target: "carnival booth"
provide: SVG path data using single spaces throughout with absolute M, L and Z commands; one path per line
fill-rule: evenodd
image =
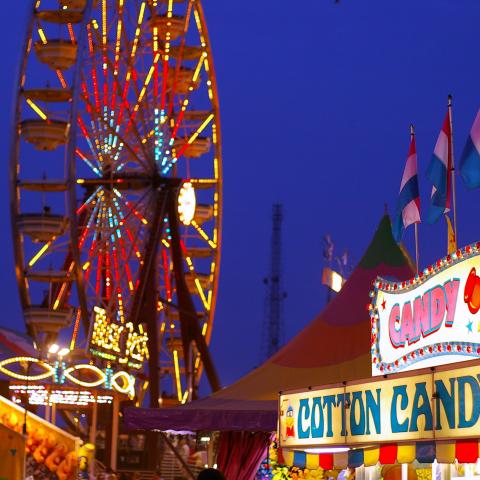
M 77 475 L 80 443 L 80 439 L 69 434 L 57 427 L 5 398 L 0 396 L 0 478 L 11 480 L 31 477 L 40 480 L 66 480 L 73 479 Z
M 349 381 L 339 377 L 334 384 L 281 392 L 279 400 L 278 463 L 294 465 L 301 469 L 303 478 L 311 478 L 310 469 L 321 470 L 323 478 L 342 476 L 362 480 L 448 480 L 480 478 L 479 442 L 480 434 L 480 292 L 480 242 L 454 252 L 407 280 L 395 281 L 382 275 L 376 279 L 370 292 L 371 302 L 367 306 L 370 316 L 370 373 L 365 379 Z
M 207 398 L 181 407 L 157 409 L 128 409 L 125 413 L 125 422 L 128 428 L 143 430 L 212 430 L 222 431 L 217 462 L 228 478 L 239 480 L 254 478 L 256 469 L 265 453 L 272 434 L 277 429 L 278 407 L 278 392 L 302 388 L 309 385 L 328 384 L 365 378 L 371 374 L 370 337 L 371 322 L 369 314 L 365 307 L 372 284 L 377 276 L 406 280 L 412 277 L 414 270 L 408 256 L 401 250 L 392 237 L 389 217 L 385 215 L 363 257 L 340 292 L 310 324 L 276 354 L 262 365 L 232 385 Z M 287 461 L 294 457 L 285 451 Z

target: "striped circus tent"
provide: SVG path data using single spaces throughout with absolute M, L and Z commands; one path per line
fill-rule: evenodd
M 371 377 L 370 330 L 370 319 L 366 309 L 373 280 L 378 276 L 403 280 L 414 276 L 414 268 L 409 258 L 395 242 L 392 235 L 390 219 L 386 214 L 382 219 L 373 238 L 364 255 L 339 293 L 311 323 L 264 364 L 232 385 L 214 395 L 215 398 L 227 398 L 265 400 L 278 400 L 278 392 L 311 386 L 318 386 Z
M 409 258 L 395 241 L 392 235 L 390 217 L 384 215 L 363 257 L 339 293 L 309 325 L 265 363 L 233 384 L 206 398 L 180 407 L 156 409 L 143 408 L 127 409 L 124 419 L 128 428 L 169 430 L 218 430 L 275 431 L 277 426 L 278 393 L 282 391 L 367 378 L 371 376 L 370 331 L 370 318 L 366 308 L 372 283 L 377 276 L 400 280 L 405 280 L 414 276 L 414 268 Z

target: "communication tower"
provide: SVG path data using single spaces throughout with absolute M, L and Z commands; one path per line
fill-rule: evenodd
M 274 204 L 272 211 L 271 259 L 269 276 L 264 278 L 264 284 L 266 285 L 265 308 L 265 313 L 262 331 L 262 359 L 264 360 L 271 357 L 281 346 L 284 340 L 284 327 L 282 315 L 282 309 L 283 301 L 286 297 L 286 293 L 282 290 L 282 254 L 281 231 L 283 216 L 283 209 L 281 204 Z

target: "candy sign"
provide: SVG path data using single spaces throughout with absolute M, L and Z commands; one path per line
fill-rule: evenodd
M 480 244 L 469 246 L 439 261 L 416 277 L 408 281 L 397 283 L 378 278 L 372 293 L 373 301 L 369 306 L 371 318 L 371 335 L 372 375 L 379 375 L 456 362 L 480 357 Z
M 315 447 L 331 445 L 356 445 L 385 442 L 432 440 L 477 437 L 480 427 L 480 365 L 473 366 L 432 372 L 430 371 L 409 377 L 383 379 L 379 378 L 363 383 L 348 383 L 344 385 L 284 393 L 279 397 L 279 439 L 281 447 Z

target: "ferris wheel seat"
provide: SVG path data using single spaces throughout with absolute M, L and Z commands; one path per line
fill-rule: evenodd
M 63 10 L 50 10 L 38 11 L 36 14 L 39 19 L 48 22 L 58 24 L 75 24 L 80 22 L 83 17 L 83 12 L 76 10 L 61 9 Z
M 64 121 L 54 120 L 36 120 L 25 120 L 21 122 L 21 132 L 22 136 L 27 143 L 32 143 L 37 150 L 50 151 L 54 150 L 59 146 L 65 144 L 68 123 Z
M 187 272 L 185 274 L 185 279 L 190 293 L 195 295 L 199 293 L 197 288 L 196 281 L 197 280 L 204 291 L 210 288 L 210 274 L 197 273 Z
M 194 83 L 192 80 L 195 72 L 192 68 L 182 67 L 179 69 L 170 69 L 168 73 L 167 82 L 167 86 L 174 91 L 179 94 L 186 94 L 190 91 L 190 87 L 193 91 L 194 90 L 200 87 L 200 80 L 198 77 Z
M 196 190 L 201 190 L 210 189 L 216 187 L 218 183 L 216 179 L 206 178 L 201 179 L 195 178 L 191 178 L 190 181 Z
M 76 43 L 74 43 L 69 40 L 53 39 L 55 40 L 49 40 L 47 44 L 40 41 L 35 42 L 34 49 L 35 47 L 35 52 L 39 61 L 47 65 L 54 70 L 66 70 L 73 66 L 76 60 L 78 47 Z
M 34 180 L 30 179 L 28 180 L 22 180 L 18 182 L 19 187 L 23 189 L 32 191 L 53 192 L 57 192 L 64 191 L 68 190 L 68 183 L 64 180 L 36 179 Z
M 31 213 L 33 214 L 20 214 L 16 222 L 17 227 L 22 234 L 29 236 L 34 243 L 45 243 L 51 241 L 52 239 L 62 235 L 65 231 L 68 221 L 67 217 L 59 215 L 48 214 L 42 213 L 44 214 Z
M 213 112 L 206 110 L 186 110 L 183 118 L 187 121 L 193 121 L 201 123 Z
M 201 225 L 206 222 L 212 219 L 213 218 L 214 210 L 213 205 L 201 204 L 197 204 L 195 209 L 194 218 L 195 222 L 199 225 Z
M 60 120 L 25 120 L 21 123 L 20 128 L 23 139 L 27 142 L 32 144 L 38 150 L 50 151 L 55 149 L 66 142 L 67 127 L 67 123 Z
M 198 60 L 201 56 L 203 54 L 204 48 L 200 46 L 196 46 L 184 45 L 183 47 L 179 45 L 175 45 L 170 47 L 170 53 L 169 51 L 170 56 L 176 59 L 189 60 Z
M 174 40 L 183 34 L 185 26 L 185 18 L 182 16 L 172 15 L 170 18 L 166 15 L 155 15 L 150 20 L 150 25 L 152 29 L 157 29 L 157 33 L 159 37 L 164 41 L 169 40 Z
M 211 146 L 211 141 L 209 137 L 201 137 L 199 136 L 190 144 L 185 148 L 185 147 L 189 140 L 182 138 L 177 138 L 175 141 L 174 146 L 177 151 L 184 149 L 182 155 L 186 158 L 198 158 L 205 154 L 210 150 Z
M 208 258 L 212 255 L 213 251 L 210 247 L 189 247 L 191 248 L 187 248 L 187 255 L 192 258 Z
M 71 100 L 72 96 L 72 92 L 70 89 L 50 88 L 41 88 L 39 89 L 34 89 L 24 90 L 23 93 L 24 97 L 33 100 L 47 102 L 67 102 Z
M 175 350 L 178 354 L 178 358 L 183 358 L 183 345 L 181 337 L 171 337 L 167 338 L 165 343 L 166 343 L 167 348 L 172 355 Z
M 62 329 L 70 326 L 73 315 L 73 308 L 58 309 L 56 310 L 46 307 L 38 306 L 31 306 L 24 310 L 24 314 L 25 322 L 36 338 L 40 337 L 41 334 L 57 334 Z
M 171 308 L 167 308 L 165 311 L 165 315 L 168 320 L 171 321 L 180 321 L 180 317 L 179 312 L 177 309 Z M 203 311 L 197 311 L 197 316 L 200 320 L 201 319 L 205 316 L 205 312 Z
M 42 271 L 35 271 L 31 270 L 26 273 L 26 277 L 28 280 L 49 283 L 61 282 L 62 283 L 70 281 L 74 281 L 74 276 L 66 271 L 56 271 L 52 270 Z

